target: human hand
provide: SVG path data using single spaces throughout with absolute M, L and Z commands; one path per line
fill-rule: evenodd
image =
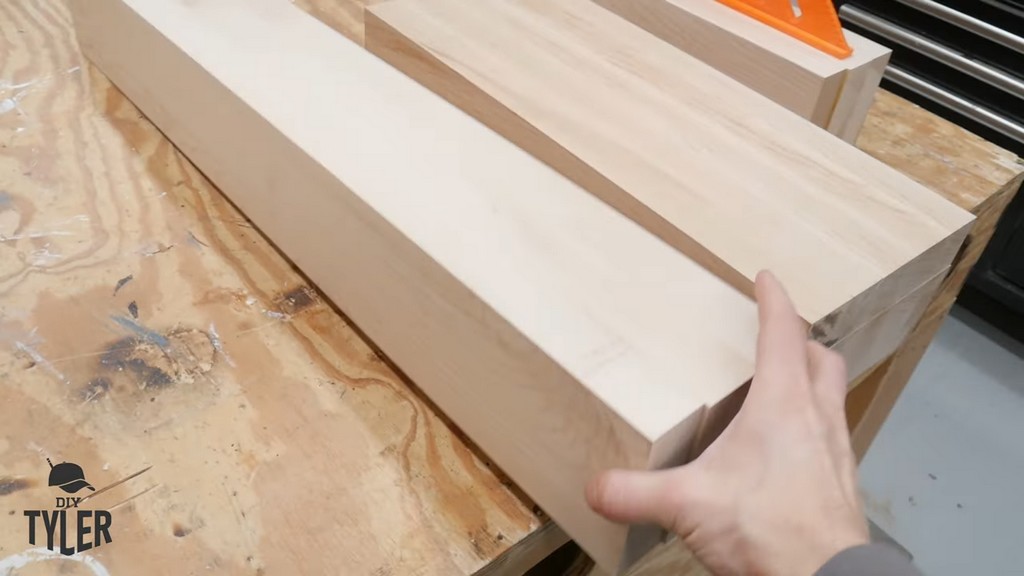
M 846 372 L 842 357 L 815 342 L 808 341 L 805 327 L 780 283 L 768 272 L 759 273 L 756 282 L 759 322 L 755 375 L 741 410 L 717 440 L 695 462 L 665 471 L 606 471 L 587 488 L 587 499 L 592 509 L 616 522 L 655 523 L 678 534 L 688 547 L 715 575 L 810 576 L 841 550 L 869 542 L 869 533 L 858 492 L 856 463 L 850 443 L 845 416 Z

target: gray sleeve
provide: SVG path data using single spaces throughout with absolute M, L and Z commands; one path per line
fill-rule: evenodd
M 849 548 L 839 553 L 830 560 L 817 572 L 814 576 L 921 576 L 920 572 L 913 566 L 910 559 L 902 553 L 894 548 L 884 544 L 876 543 Z

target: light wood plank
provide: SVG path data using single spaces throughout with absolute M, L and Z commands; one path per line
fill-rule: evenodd
M 905 339 L 934 297 L 939 287 L 950 271 L 947 267 L 885 311 L 835 343 L 830 347 L 847 358 L 847 372 L 852 382 L 892 354 Z
M 584 504 L 583 487 L 593 474 L 610 466 L 657 467 L 682 461 L 707 405 L 714 405 L 751 376 L 757 316 L 749 300 L 623 216 L 390 67 L 282 0 L 226 0 L 214 3 L 154 0 L 84 0 L 74 3 L 79 40 L 86 54 L 320 286 L 422 389 L 577 540 L 606 566 L 616 566 L 626 547 L 627 529 L 600 519 Z
M 82 462 L 93 484 L 109 483 L 152 463 L 151 471 L 93 501 L 108 507 L 157 483 L 158 487 L 114 510 L 114 542 L 98 556 L 111 573 L 169 575 L 204 572 L 214 563 L 219 574 L 329 573 L 344 565 L 356 574 L 390 573 L 395 576 L 467 576 L 499 555 L 534 558 L 538 542 L 556 546 L 542 514 L 531 512 L 532 503 L 475 450 L 415 389 L 391 370 L 328 302 L 320 298 L 301 275 L 107 80 L 80 57 L 63 1 L 15 0 L 0 4 L 0 79 L 0 98 L 16 97 L 18 108 L 0 116 L 0 167 L 6 204 L 0 205 L 0 228 L 7 253 L 31 256 L 46 247 L 51 260 L 1 259 L 4 318 L 0 322 L 0 384 L 11 418 L 0 424 L 8 443 L 0 455 L 0 484 L 16 490 L 0 498 L 12 511 L 33 508 L 53 496 L 38 473 L 42 455 Z M 977 232 L 994 224 L 1005 198 L 1017 188 L 1022 167 L 1012 155 L 881 89 L 859 145 L 979 217 L 964 257 L 986 245 Z M 223 348 L 197 386 L 173 386 L 138 395 L 134 375 L 118 375 L 110 391 L 83 404 L 78 393 L 106 371 L 98 358 L 124 336 L 111 330 L 110 314 L 124 314 L 135 300 L 141 324 L 163 334 L 177 326 L 206 331 L 214 324 Z M 294 3 L 361 44 L 363 0 L 299 0 Z M 26 547 L 24 516 L 0 514 L 0 561 Z M 31 348 L 59 368 L 72 388 L 11 344 L 21 329 L 40 338 Z M 47 562 L 26 567 L 33 574 L 67 575 L 69 563 Z M 294 520 L 291 530 L 270 532 L 267 525 Z M 234 492 L 208 489 L 227 476 Z M 877 381 L 886 392 L 894 384 L 895 371 Z M 113 286 L 130 272 L 135 276 L 112 297 Z M 502 563 L 500 569 L 520 575 L 525 569 Z M 24 232 L 62 232 L 48 237 L 23 236 Z M 898 362 L 911 368 L 916 360 L 904 354 Z M 74 417 L 74 426 L 53 426 Z M 311 486 L 311 476 L 329 479 Z
M 845 68 L 835 64 L 835 58 L 820 56 L 800 42 L 712 0 L 594 0 L 595 2 L 691 55 L 730 76 L 788 109 L 820 126 L 827 126 L 842 87 Z
M 559 546 L 557 530 L 539 508 L 386 360 L 205 177 L 80 53 L 64 0 L 0 1 L 0 101 L 12 98 L 18 107 L 0 115 L 0 563 L 7 567 L 28 549 L 46 545 L 46 536 L 29 546 L 25 511 L 51 507 L 62 492 L 47 485 L 47 458 L 80 464 L 97 490 L 148 467 L 145 473 L 88 500 L 88 506 L 112 511 L 111 543 L 86 553 L 111 575 L 182 576 L 324 575 L 471 576 L 500 556 L 505 573 L 521 575 L 532 561 Z M 97 576 L 84 564 L 49 559 L 15 570 L 21 576 Z
M 862 129 L 891 55 L 891 50 L 851 31 L 846 31 L 847 40 L 855 52 L 849 59 L 841 61 L 846 68 L 841 90 L 833 106 L 832 112 L 826 125 L 828 131 L 849 143 L 855 143 Z
M 878 317 L 948 266 L 970 224 L 970 215 L 891 169 L 794 116 L 704 64 L 585 0 L 567 0 L 556 4 L 523 0 L 399 0 L 371 7 L 366 14 L 366 46 L 622 211 L 739 289 L 749 293 L 757 270 L 769 267 L 783 279 L 816 339 L 831 345 Z M 852 364 L 871 365 L 862 358 L 850 358 Z
M 525 574 L 559 548 L 570 541 L 569 537 L 555 522 L 549 522 L 525 538 L 517 547 L 510 549 L 472 576 L 519 576 Z
M 713 0 L 593 0 L 601 5 L 710 65 L 783 106 L 851 143 L 855 141 L 891 53 L 889 49 L 851 31 L 844 31 L 855 54 L 845 59 L 837 59 Z

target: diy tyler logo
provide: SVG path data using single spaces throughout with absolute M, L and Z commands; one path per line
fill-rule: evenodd
M 28 519 L 29 545 L 36 545 L 38 519 L 46 533 L 46 547 L 53 552 L 57 541 L 60 554 L 68 556 L 91 549 L 112 541 L 109 531 L 111 523 L 111 513 L 106 510 L 78 509 L 79 505 L 87 497 L 65 496 L 57 496 L 55 502 L 55 510 L 25 510 L 24 514 Z M 83 469 L 79 465 L 69 462 L 64 462 L 54 466 L 48 457 L 47 461 L 50 465 L 48 484 L 72 495 L 86 489 L 91 492 L 95 492 L 95 488 L 86 480 Z M 77 539 L 69 543 L 69 519 L 72 527 L 77 528 Z

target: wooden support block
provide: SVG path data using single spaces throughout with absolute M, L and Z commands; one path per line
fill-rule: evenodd
M 584 502 L 584 484 L 607 467 L 656 468 L 683 462 L 710 406 L 714 407 L 752 376 L 757 314 L 750 300 L 624 216 L 391 67 L 283 0 L 72 0 L 76 28 L 82 51 L 479 445 L 575 539 L 608 569 L 645 551 L 659 535 L 642 527 L 631 531 L 598 518 Z
M 367 9 L 366 46 L 623 212 L 739 289 L 750 293 L 757 270 L 770 268 L 783 280 L 816 339 L 833 346 L 871 322 L 887 325 L 886 334 L 897 336 L 909 321 L 896 305 L 948 268 L 971 222 L 970 215 L 889 167 L 798 118 L 717 71 L 586 0 L 549 3 L 524 0 L 395 0 Z M 875 346 L 842 346 L 852 367 L 867 367 L 883 358 Z M 892 352 L 899 338 L 879 340 Z M 896 319 L 881 318 L 892 311 Z
M 996 190 L 997 183 L 990 183 L 994 191 L 986 199 L 972 207 L 977 219 L 951 272 L 944 279 L 937 293 L 920 316 L 917 324 L 894 355 L 870 375 L 862 388 L 853 391 L 848 397 L 847 406 L 848 421 L 855 425 L 852 435 L 852 445 L 859 459 L 863 458 L 943 323 L 974 266 L 986 248 L 1006 207 L 1019 191 L 1024 177 L 1018 172 L 1022 169 L 1013 165 L 1013 155 L 979 139 L 985 148 L 973 141 L 958 141 L 953 145 L 980 149 L 989 155 L 969 167 L 989 170 L 1009 180 Z M 866 146 L 881 155 L 879 147 L 896 147 L 901 143 L 897 140 L 888 142 L 865 142 Z M 937 125 L 933 134 L 939 135 L 952 130 L 943 125 Z M 1008 162 L 1000 157 L 999 153 L 1011 158 Z M 966 205 L 970 205 L 970 198 L 961 200 Z M 1016 169 L 1017 175 L 1011 178 L 1006 173 L 1012 174 Z M 986 166 L 984 162 L 991 162 L 995 168 Z
M 826 129 L 848 143 L 855 144 L 864 124 L 891 56 L 891 50 L 867 38 L 846 29 L 847 42 L 856 50 L 849 59 L 841 61 L 845 67 L 843 85 L 828 122 Z
M 847 360 L 847 372 L 851 380 L 855 380 L 870 369 L 887 358 L 903 341 L 934 297 L 939 287 L 950 271 L 947 267 L 885 311 L 834 344 L 830 347 L 844 356 Z
M 730 76 L 781 105 L 851 143 L 855 142 L 891 54 L 891 50 L 851 31 L 844 31 L 854 52 L 848 59 L 837 59 L 713 0 L 593 0 L 599 4 Z

